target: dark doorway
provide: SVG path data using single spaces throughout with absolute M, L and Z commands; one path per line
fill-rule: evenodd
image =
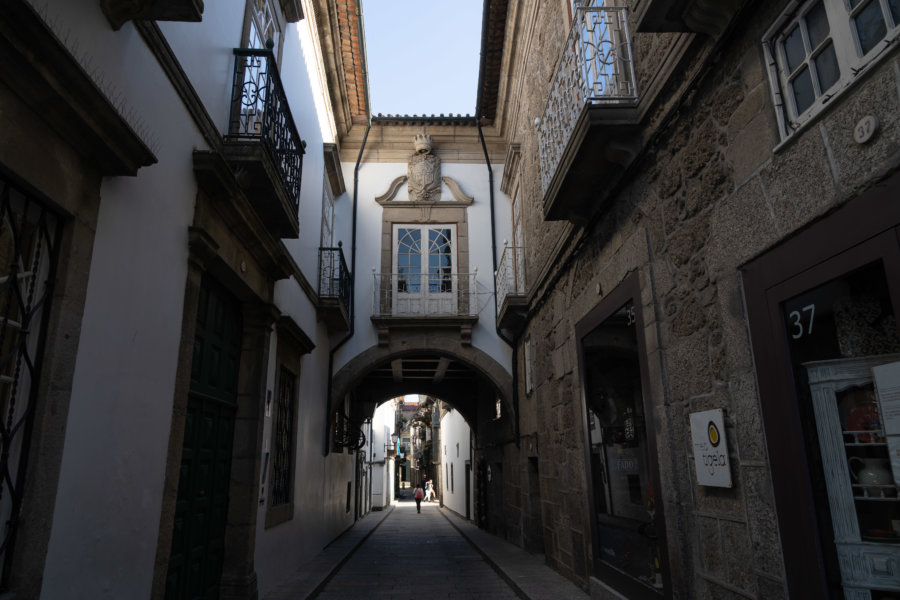
M 528 495 L 526 501 L 524 543 L 525 548 L 528 552 L 539 554 L 544 552 L 541 499 L 539 480 L 539 469 L 537 457 L 529 457 L 527 467 L 527 483 Z
M 236 389 L 242 327 L 240 303 L 213 281 L 204 277 L 200 293 L 191 371 L 190 392 L 185 420 L 185 431 L 166 587 L 166 599 L 218 599 L 223 560 L 233 437 L 237 395 Z

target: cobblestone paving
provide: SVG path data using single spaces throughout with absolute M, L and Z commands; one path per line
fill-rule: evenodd
M 439 512 L 437 503 L 422 503 L 422 513 L 416 513 L 415 502 L 411 501 L 400 501 L 395 509 L 357 550 L 315 598 L 321 600 L 386 599 L 419 600 L 458 599 L 477 600 L 513 600 L 518 597 L 472 546 L 450 524 Z

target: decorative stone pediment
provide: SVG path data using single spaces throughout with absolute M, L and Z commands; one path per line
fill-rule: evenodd
M 452 178 L 448 176 L 444 176 L 440 178 L 440 183 L 444 184 L 450 192 L 453 200 L 442 200 L 441 188 L 440 187 L 436 198 L 431 200 L 414 200 L 411 193 L 408 200 L 397 199 L 397 196 L 403 186 L 408 180 L 408 176 L 404 175 L 394 179 L 383 194 L 375 198 L 376 202 L 383 206 L 391 204 L 406 206 L 415 206 L 432 205 L 438 201 L 441 205 L 470 206 L 474 201 L 474 197 L 468 195 L 463 192 L 459 184 Z

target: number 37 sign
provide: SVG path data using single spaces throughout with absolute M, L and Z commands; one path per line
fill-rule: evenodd
M 724 424 L 724 416 L 722 408 L 690 414 L 691 429 L 693 450 L 698 483 L 707 486 L 732 488 L 732 482 Z

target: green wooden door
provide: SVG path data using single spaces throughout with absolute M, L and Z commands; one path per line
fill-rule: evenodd
M 166 599 L 210 600 L 217 598 L 222 567 L 236 401 L 236 390 L 241 334 L 240 303 L 220 287 L 205 277 L 201 286 L 192 361 L 190 392 L 185 420 L 185 431 L 166 590 Z

